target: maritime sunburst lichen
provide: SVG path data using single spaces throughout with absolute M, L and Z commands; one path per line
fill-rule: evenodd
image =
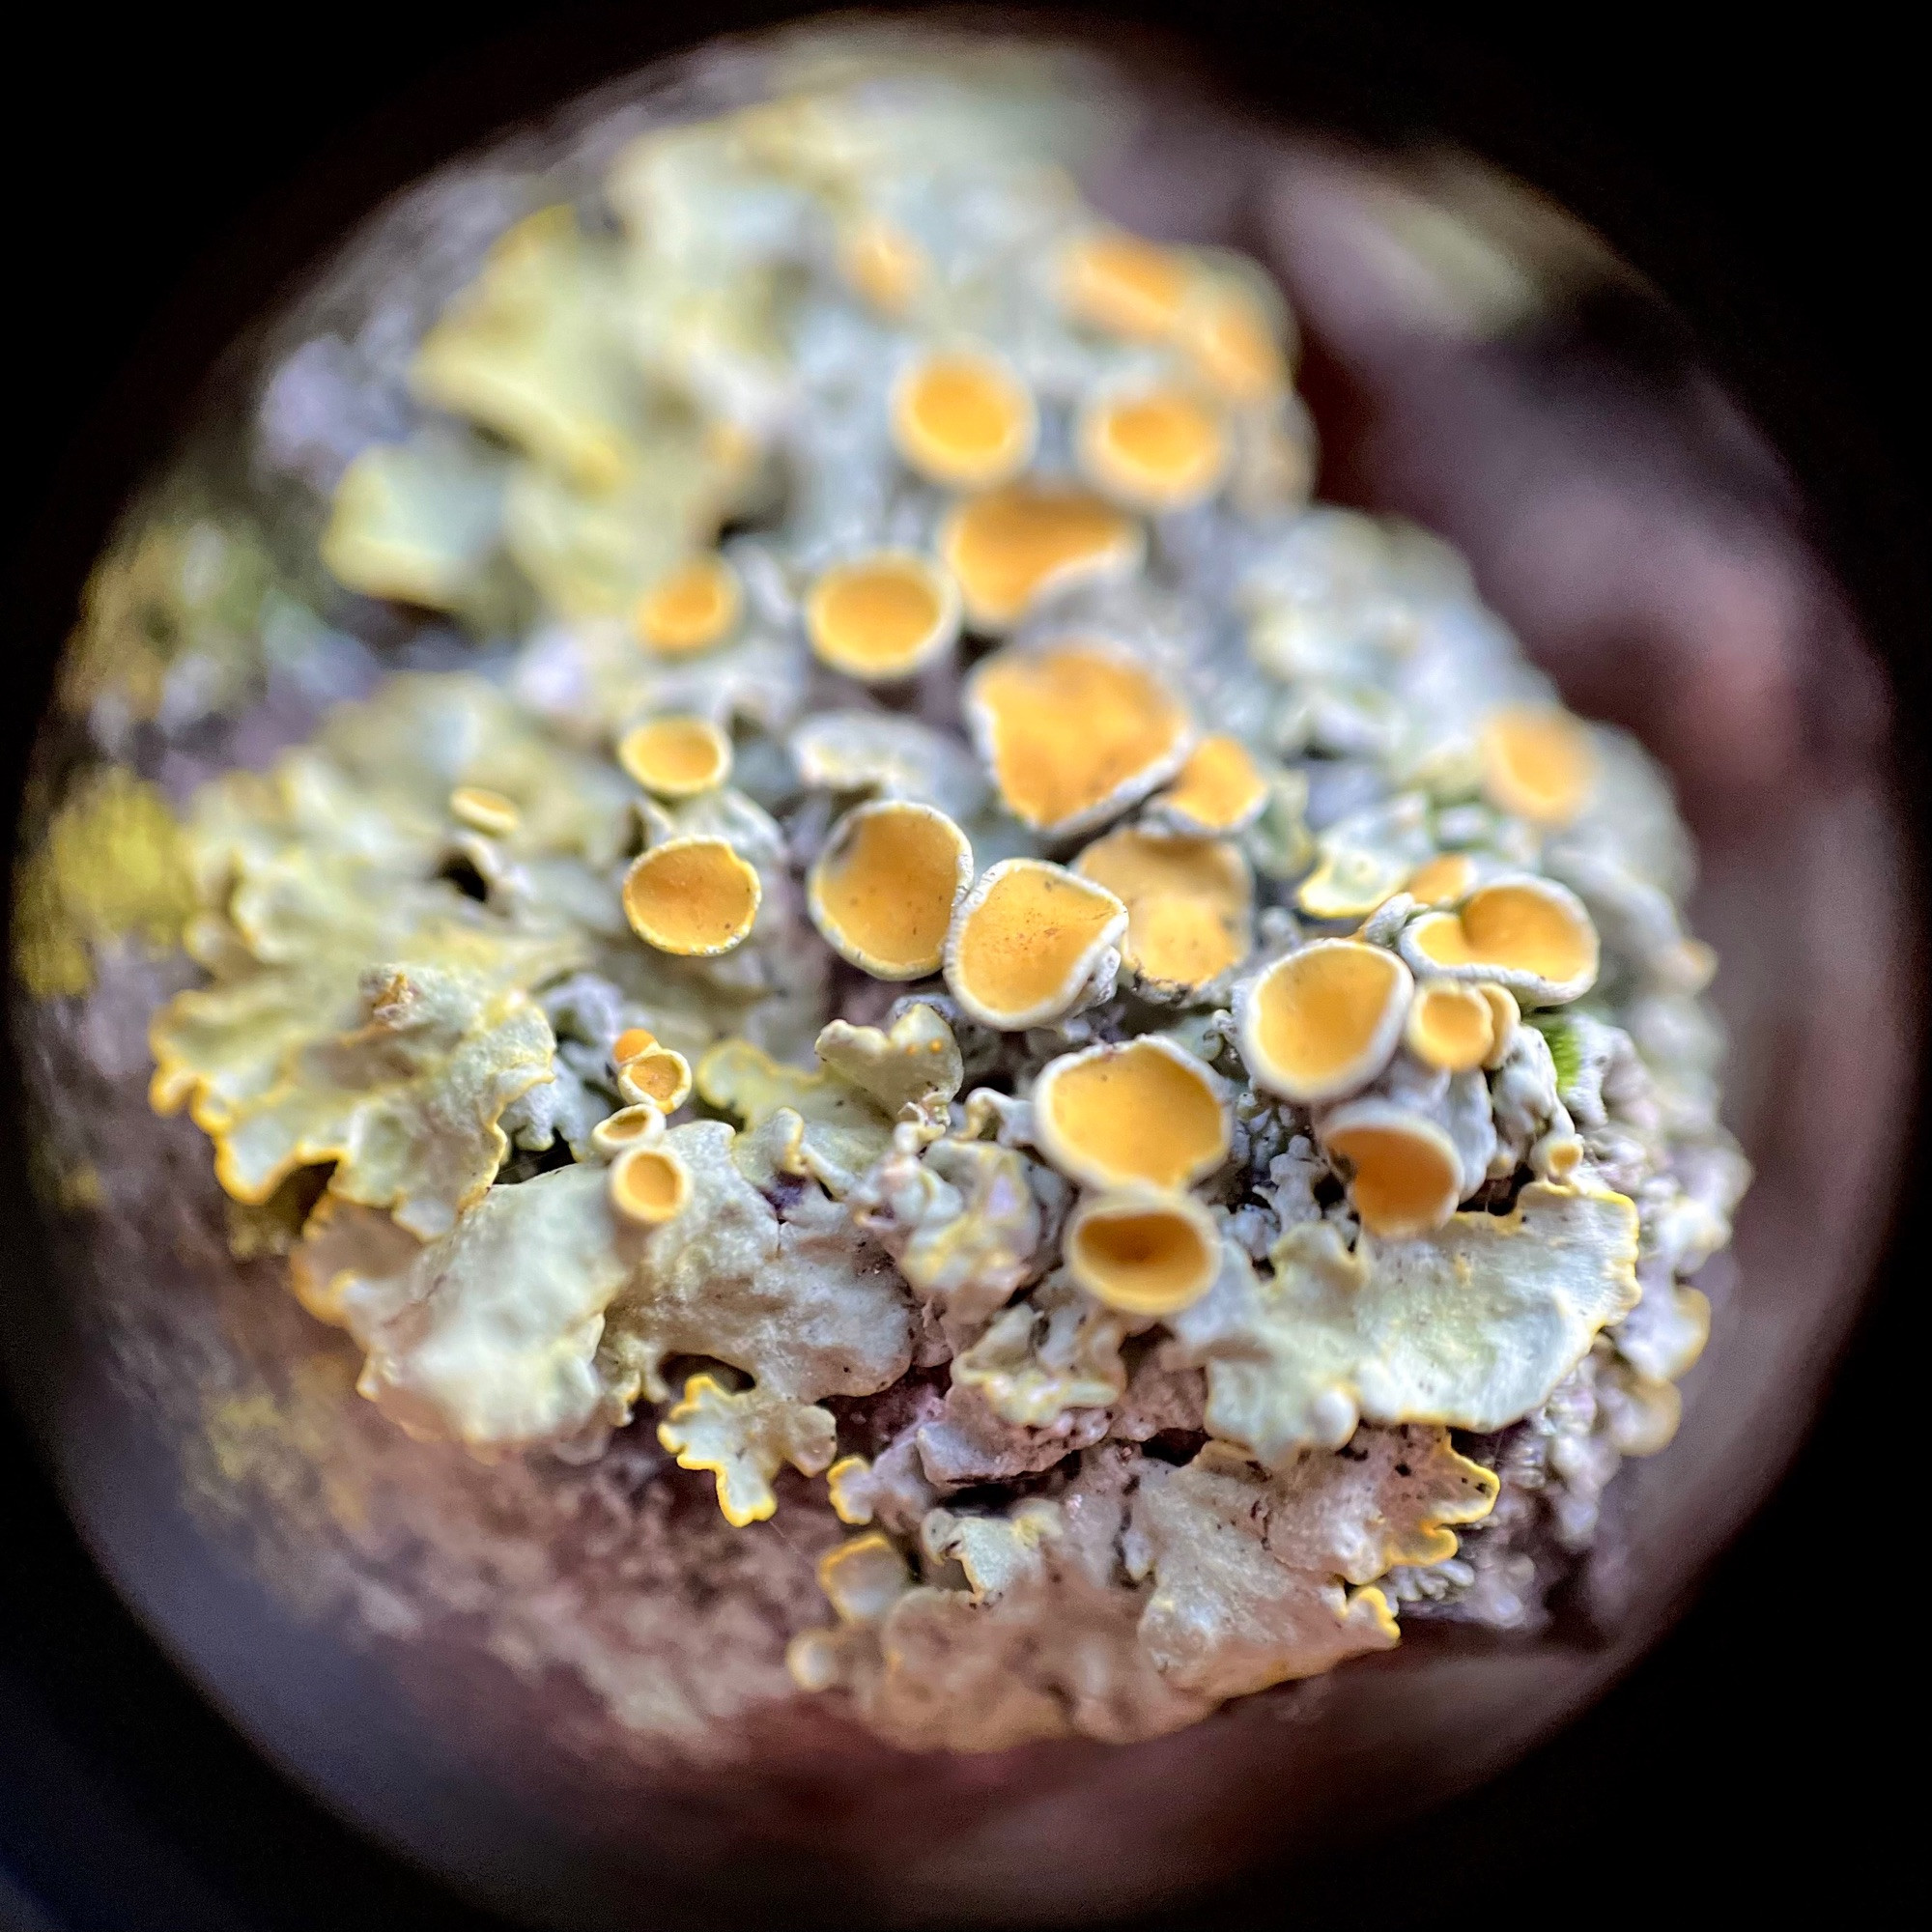
M 1008 809 L 1028 827 L 1053 838 L 1090 830 L 1123 811 L 1179 769 L 1194 735 L 1186 709 L 1154 672 L 1104 639 L 1073 637 L 1032 651 L 1010 646 L 977 668 L 966 685 L 965 705 L 977 740 Z
M 1044 1024 L 1107 995 L 1118 961 L 1117 944 L 1126 927 L 1126 909 L 1106 890 L 1045 861 L 1014 858 L 992 866 L 956 908 L 943 956 L 949 989 L 968 1013 L 985 1025 L 1009 1033 Z
M 960 588 L 966 620 L 974 630 L 1000 635 L 1055 598 L 1088 585 L 1130 576 L 1142 564 L 1145 536 L 1134 520 L 1094 494 L 1064 483 L 1015 483 L 964 500 L 949 517 L 940 531 L 939 554 Z
M 19 871 L 15 964 L 29 998 L 84 1000 L 94 975 L 176 974 L 151 1027 L 154 1106 L 189 1112 L 234 1202 L 264 1205 L 253 1250 L 361 1351 L 360 1393 L 404 1431 L 478 1456 L 593 1458 L 636 1414 L 754 1546 L 766 1519 L 819 1566 L 829 1621 L 790 1640 L 791 1681 L 910 1748 L 995 1749 L 1067 1734 L 1125 1743 L 1192 1724 L 1220 1703 L 1390 1647 L 1410 1616 L 1500 1617 L 1488 1577 L 1547 1564 L 1616 1461 L 1667 1441 L 1711 1313 L 1690 1277 L 1723 1244 L 1747 1172 L 1719 1122 L 1709 955 L 1683 923 L 1689 858 L 1664 787 L 1625 739 L 1564 711 L 1442 547 L 1409 526 L 1308 502 L 1314 449 L 1289 309 L 1256 264 L 1137 237 L 1083 206 L 1090 124 L 983 70 L 895 58 L 889 88 L 850 62 L 792 69 L 781 99 L 622 137 L 598 182 L 531 179 L 466 285 L 384 349 L 393 381 L 302 488 L 314 498 L 277 540 L 173 497 L 96 573 L 65 706 L 106 763 L 45 798 L 47 837 Z M 69 1203 L 98 1212 L 111 1174 Z
M 854 808 L 835 828 L 808 881 L 812 919 L 829 944 L 850 962 L 882 980 L 904 980 L 928 976 L 939 970 L 955 907 L 972 883 L 973 864 L 970 844 L 958 827 L 938 809 L 914 801 L 878 801 Z
M 905 461 L 932 481 L 956 489 L 984 489 L 1007 481 L 1027 467 L 1038 433 L 1035 401 L 1015 372 L 1002 359 L 982 350 L 955 350 L 923 357 L 904 372 L 893 391 L 892 415 L 895 440 Z
M 1226 1157 L 1232 1135 L 1225 1084 L 1194 1055 L 1161 1037 L 1150 1035 L 1116 1044 L 1103 1044 L 1057 1059 L 1042 1069 L 1030 1095 L 1036 1137 L 1059 1169 L 1084 1184 L 1100 1187 L 1142 1184 L 1158 1188 L 1185 1187 L 1204 1179 Z

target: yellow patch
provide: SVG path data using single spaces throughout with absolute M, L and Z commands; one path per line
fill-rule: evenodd
M 1043 1151 L 1061 1171 L 1088 1185 L 1107 1187 L 1140 1184 L 1161 1189 L 1184 1188 L 1203 1179 L 1227 1157 L 1231 1135 L 1230 1115 L 1221 1083 L 1197 1058 L 1166 1039 L 1148 1035 L 1117 1045 L 1103 1045 L 1059 1058 L 1042 1070 L 1032 1094 L 1036 1127 Z
M 108 766 L 79 782 L 52 819 L 43 845 L 21 865 L 16 876 L 14 932 L 14 969 L 30 997 L 43 999 L 86 992 L 93 982 L 92 947 L 131 935 L 156 953 L 175 948 L 197 903 L 183 832 L 160 791 L 120 766 Z
M 1138 567 L 1143 552 L 1143 536 L 1135 521 L 1090 492 L 1058 485 L 1020 484 L 973 497 L 954 510 L 941 528 L 940 554 L 960 587 L 966 619 L 981 631 L 1000 632 L 1010 627 L 1054 593 L 1094 579 L 1124 574 Z
M 1047 862 L 1018 859 L 992 867 L 962 908 L 947 949 L 946 971 L 949 985 L 967 1009 L 986 1024 L 1010 1031 L 1039 1025 L 1071 1009 L 1085 991 L 1102 952 L 1120 938 L 1127 921 L 1124 907 L 1111 893 Z
M 1156 802 L 1164 815 L 1205 835 L 1230 833 L 1245 827 L 1258 816 L 1267 803 L 1268 782 L 1240 740 L 1225 735 L 1210 735 L 1199 741 L 1172 784 L 1163 791 Z
M 1251 947 L 1252 878 L 1247 863 L 1232 844 L 1208 839 L 1164 837 L 1125 827 L 1087 846 L 1074 863 L 1075 871 L 1113 892 L 1128 907 L 1128 925 L 1122 944 L 1122 957 L 1144 980 L 1185 988 L 1203 986 L 1244 960 Z
M 1062 262 L 1062 296 L 1067 307 L 1080 320 L 1106 332 L 1140 340 L 1156 340 L 1171 334 L 1181 316 L 1194 274 L 1186 257 L 1123 231 L 1103 231 L 1083 238 L 1068 248 Z
M 1467 1071 L 1486 1065 L 1494 1046 L 1495 1019 L 1492 1007 L 1482 988 L 1456 981 L 1439 980 L 1423 983 L 1413 998 L 1406 1025 L 1406 1037 L 1410 1050 L 1427 1065 L 1454 1073 Z
M 875 214 L 855 222 L 841 238 L 838 249 L 838 269 L 849 286 L 878 312 L 890 318 L 901 317 L 910 309 L 928 282 L 931 266 L 919 242 L 894 223 Z
M 1405 890 L 1421 904 L 1433 907 L 1452 906 L 1467 896 L 1477 883 L 1476 864 L 1464 853 L 1443 853 L 1426 862 L 1409 874 Z
M 646 1028 L 634 1027 L 625 1030 L 618 1035 L 612 1044 L 611 1057 L 613 1065 L 620 1067 L 630 1060 L 634 1059 L 658 1043 L 655 1034 Z
M 654 1045 L 623 1062 L 618 1068 L 618 1087 L 633 1109 L 648 1105 L 666 1116 L 674 1111 L 689 1097 L 693 1080 L 691 1065 L 682 1054 L 661 1045 Z
M 1023 824 L 1051 835 L 1065 834 L 1113 814 L 1151 790 L 1181 762 L 1190 724 L 1186 709 L 1151 670 L 1104 645 L 1070 640 L 1043 650 L 1009 649 L 986 661 L 969 681 L 967 710 L 1002 798 Z
M 806 627 L 814 654 L 830 668 L 865 681 L 892 681 L 917 672 L 945 652 L 956 638 L 959 619 L 959 595 L 948 577 L 925 558 L 909 553 L 887 552 L 832 568 L 818 578 L 806 603 Z
M 625 876 L 622 896 L 627 919 L 638 935 L 662 952 L 688 956 L 713 956 L 732 950 L 750 933 L 763 894 L 757 871 L 721 838 L 687 838 L 670 839 L 639 856 Z
M 1559 828 L 1572 822 L 1590 801 L 1597 781 L 1597 760 L 1586 730 L 1573 716 L 1561 710 L 1515 707 L 1493 713 L 1483 728 L 1479 744 L 1485 792 L 1496 807 L 1546 827 Z
M 1416 921 L 1404 935 L 1404 948 L 1425 965 L 1464 977 L 1488 974 L 1508 984 L 1512 980 L 1541 997 L 1557 1001 L 1577 997 L 1594 981 L 1599 964 L 1599 937 L 1582 906 L 1569 891 L 1547 880 L 1527 876 L 1494 882 L 1474 892 L 1458 912 L 1435 912 Z
M 913 802 L 882 801 L 855 808 L 839 823 L 811 872 L 807 896 L 815 925 L 839 954 L 875 977 L 896 981 L 938 972 L 954 907 L 972 880 L 972 847 L 954 823 L 934 808 Z
M 1247 993 L 1240 1030 L 1242 1054 L 1258 1084 L 1286 1097 L 1306 1102 L 1339 1096 L 1369 1083 L 1386 1065 L 1399 1040 L 1412 987 L 1412 977 L 1401 960 L 1388 951 L 1350 940 L 1321 940 L 1271 963 Z
M 618 1154 L 610 1169 L 610 1195 L 614 1209 L 628 1220 L 647 1225 L 659 1225 L 675 1217 L 690 1202 L 694 1185 L 688 1166 L 670 1147 L 661 1146 L 633 1146 Z
M 735 570 L 721 556 L 707 554 L 687 561 L 655 583 L 639 601 L 632 617 L 639 641 L 649 651 L 666 656 L 680 656 L 704 650 L 724 640 L 736 626 L 742 606 L 742 592 Z
M 1083 471 L 1097 489 L 1132 507 L 1151 512 L 1173 511 L 1202 501 L 1216 490 L 1227 471 L 1232 445 L 1218 412 L 1193 394 L 1176 388 L 1152 387 L 1097 401 L 1082 412 L 1075 438 Z
M 1419 1117 L 1405 1115 L 1393 1107 L 1371 1101 L 1337 1115 L 1323 1133 L 1324 1146 L 1350 1172 L 1350 1197 L 1363 1227 L 1372 1235 L 1387 1239 L 1406 1239 L 1427 1235 L 1448 1223 L 1461 1198 L 1461 1164 L 1454 1146 L 1440 1127 Z
M 1038 431 L 1034 398 L 1006 361 L 985 353 L 955 351 L 929 355 L 905 373 L 895 388 L 892 401 L 892 429 L 895 447 L 909 466 L 931 481 L 952 489 L 987 489 L 1018 475 L 1031 459 Z
M 729 774 L 732 754 L 730 740 L 718 725 L 705 719 L 688 716 L 665 716 L 641 723 L 625 733 L 615 750 L 619 765 L 641 787 L 659 797 L 691 798 L 724 783 Z
M 1212 1284 L 1219 1265 L 1219 1243 L 1213 1221 L 1202 1207 L 1185 1197 L 1123 1192 L 1096 1197 L 1082 1205 L 1067 1224 L 1065 1250 L 1067 1268 L 1079 1285 L 1106 1305 L 1131 1315 L 1163 1316 L 1178 1313 L 1199 1299 Z
M 1180 319 L 1179 336 L 1201 379 L 1232 401 L 1248 406 L 1264 403 L 1280 394 L 1288 385 L 1287 358 L 1270 318 L 1256 296 L 1238 286 L 1223 283 L 1198 288 Z
M 515 801 L 498 791 L 479 785 L 460 785 L 451 790 L 448 801 L 451 816 L 469 829 L 488 837 L 509 838 L 521 828 L 522 814 Z

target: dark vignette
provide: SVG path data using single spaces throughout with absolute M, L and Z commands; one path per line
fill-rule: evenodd
M 1927 813 L 1927 464 L 1916 305 L 1905 298 L 1917 174 L 1904 46 L 1853 9 L 1780 42 L 1763 25 L 1694 42 L 1683 11 L 1636 4 L 1592 25 L 1394 4 L 1267 6 L 1199 0 L 1059 13 L 1117 40 L 1163 27 L 1186 36 L 1210 78 L 1257 105 L 1367 136 L 1443 132 L 1521 174 L 1583 215 L 1677 301 L 1690 344 L 1732 384 L 1805 490 L 1817 541 L 1847 586 L 1892 676 L 1921 878 Z M 724 27 L 753 26 L 798 10 L 766 4 L 622 9 L 474 3 L 458 23 L 433 9 L 345 5 L 239 32 L 209 17 L 43 17 L 37 51 L 17 50 L 10 259 L 25 341 L 12 367 L 7 684 L 0 713 L 11 797 L 80 580 L 119 503 L 183 421 L 208 364 L 301 265 L 394 186 L 520 113 Z M 1521 1766 L 1345 1864 L 1261 1875 L 1143 1925 L 1290 1923 L 1421 1905 L 1512 1910 L 1594 1892 L 1616 1911 L 1749 1907 L 1823 1885 L 1846 1915 L 1903 1880 L 1893 1778 L 1906 1747 L 1889 1720 L 1909 1638 L 1903 1599 L 1851 1617 L 1859 1592 L 1885 1593 L 1916 1502 L 1905 1447 L 1906 1298 L 1923 1279 L 1927 1215 L 1917 1198 L 1903 1206 L 1870 1311 L 1808 1448 L 1774 1502 L 1724 1557 L 1681 1625 L 1620 1689 Z M 10 1415 L 2 1453 L 13 1505 L 0 1546 L 0 1923 L 200 1928 L 488 1925 L 306 1804 L 204 1706 L 99 1581 Z M 49 1286 L 7 1110 L 4 1320 L 25 1321 Z

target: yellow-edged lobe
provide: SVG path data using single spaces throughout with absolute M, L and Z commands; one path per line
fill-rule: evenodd
M 871 1462 L 864 1455 L 852 1454 L 836 1460 L 826 1472 L 828 1498 L 839 1521 L 849 1525 L 861 1525 L 870 1522 L 873 1513 L 870 1505 L 854 1496 L 852 1485 L 870 1471 Z
M 521 823 L 522 812 L 513 799 L 494 789 L 473 785 L 460 785 L 451 790 L 448 801 L 451 816 L 469 829 L 489 837 L 506 838 L 515 834 Z
M 1401 1634 L 1399 1622 L 1384 1591 L 1374 1584 L 1350 1589 L 1347 1594 L 1348 1608 L 1351 1613 L 1357 1604 L 1364 1606 L 1379 1634 L 1391 1643 L 1399 1641 Z
M 681 1399 L 667 1410 L 657 1432 L 661 1446 L 675 1455 L 679 1467 L 714 1475 L 719 1508 L 731 1527 L 742 1528 L 774 1516 L 778 1500 L 770 1479 L 781 1462 L 789 1462 L 803 1473 L 816 1473 L 830 1457 L 831 1418 L 821 1410 L 805 1409 L 804 1414 L 821 1419 L 824 1440 L 746 1440 L 747 1424 L 755 1435 L 764 1406 L 756 1390 L 736 1394 L 712 1375 L 702 1372 L 687 1378 Z
M 847 1540 L 820 1557 L 816 1567 L 817 1581 L 841 1622 L 862 1624 L 879 1621 L 910 1582 L 903 1557 L 886 1534 L 876 1531 Z

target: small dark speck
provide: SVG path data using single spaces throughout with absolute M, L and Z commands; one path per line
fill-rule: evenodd
M 1405 1463 L 1399 1463 L 1394 1465 L 1396 1474 L 1401 1477 L 1407 1478 L 1411 1475 L 1410 1466 Z

